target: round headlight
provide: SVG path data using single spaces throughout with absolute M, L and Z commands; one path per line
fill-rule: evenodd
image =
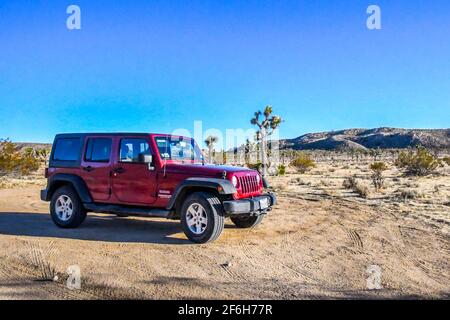
M 232 179 L 232 183 L 234 187 L 236 187 L 238 183 L 237 177 L 235 176 L 233 176 Z
M 257 183 L 259 186 L 261 179 L 261 178 L 259 174 L 256 176 Z

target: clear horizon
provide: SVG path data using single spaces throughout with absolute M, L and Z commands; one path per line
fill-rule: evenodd
M 75 2 L 81 9 L 81 30 L 67 30 L 66 25 L 68 1 L 0 2 L 0 138 L 9 138 L 17 142 L 51 142 L 56 133 L 67 132 L 132 131 L 169 133 L 178 128 L 193 130 L 194 121 L 202 120 L 204 129 L 249 129 L 252 114 L 270 103 L 275 113 L 286 119 L 280 129 L 280 138 L 294 138 L 307 133 L 356 128 L 390 127 L 416 129 L 447 129 L 450 121 L 450 41 L 446 41 L 450 31 L 450 3 L 446 1 L 347 1 L 343 4 L 330 1 L 260 1 L 230 1 L 163 1 L 114 1 L 79 1 Z M 382 14 L 382 30 L 368 30 L 366 26 L 367 8 L 371 4 L 379 4 Z

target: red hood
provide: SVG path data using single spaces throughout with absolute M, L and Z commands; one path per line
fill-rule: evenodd
M 171 163 L 167 163 L 166 171 L 182 172 L 197 175 L 201 175 L 218 177 L 222 177 L 224 170 L 227 174 L 229 173 L 242 172 L 256 172 L 256 171 L 248 169 L 249 168 L 231 166 L 221 165 L 216 165 L 204 164 L 206 165 L 198 164 L 193 164 Z

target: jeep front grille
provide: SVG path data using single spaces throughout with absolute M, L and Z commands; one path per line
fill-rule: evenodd
M 260 191 L 260 187 L 257 181 L 257 179 L 256 175 L 251 175 L 249 176 L 242 176 L 238 177 L 241 190 L 242 194 L 249 194 L 253 193 L 258 192 Z

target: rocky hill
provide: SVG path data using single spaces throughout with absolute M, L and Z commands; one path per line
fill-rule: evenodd
M 375 129 L 349 129 L 337 131 L 315 133 L 311 133 L 292 139 L 280 140 L 280 147 L 283 149 L 306 150 L 314 150 L 318 149 L 323 150 L 350 149 L 363 149 L 380 148 L 384 149 L 413 147 L 420 145 L 430 148 L 446 149 L 450 149 L 450 129 L 408 129 L 386 128 L 377 128 Z

